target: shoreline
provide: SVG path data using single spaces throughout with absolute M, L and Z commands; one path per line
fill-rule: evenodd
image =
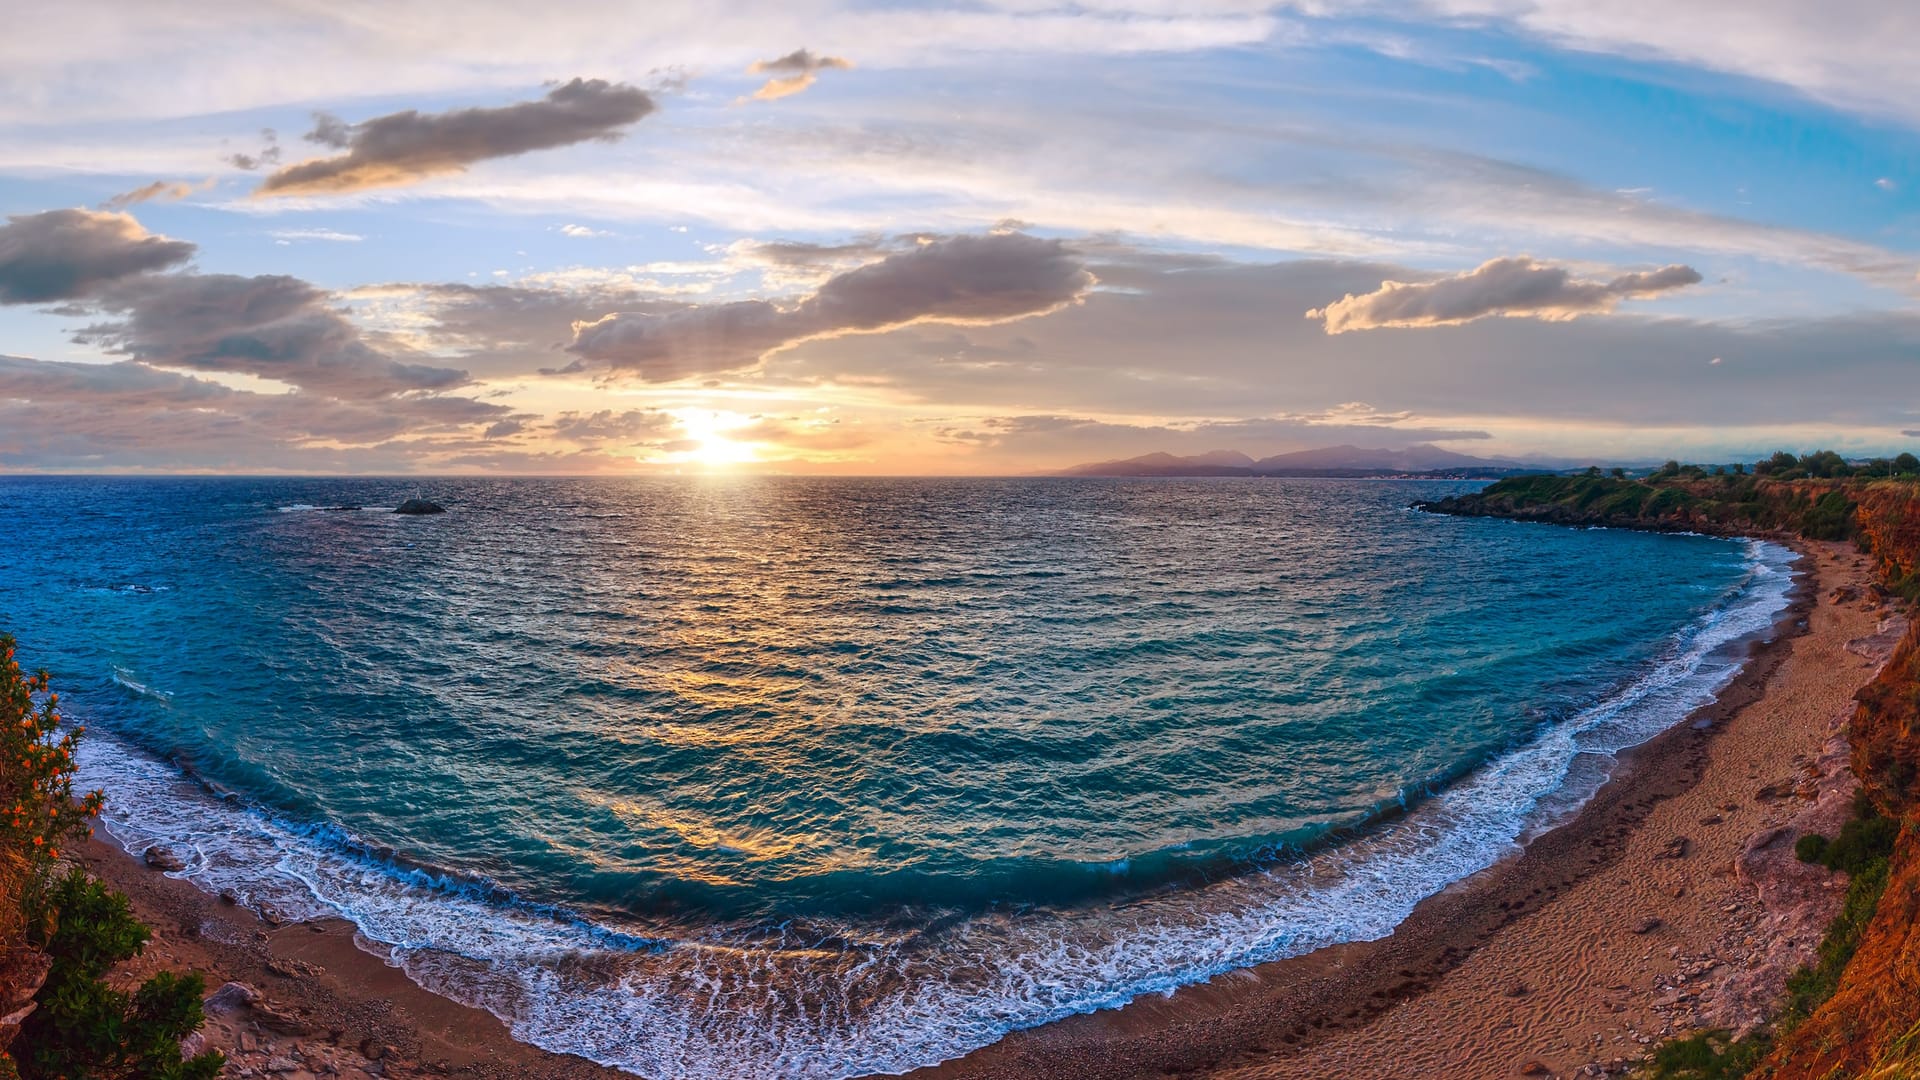
M 1598 1053 L 1549 1050 L 1557 1036 L 1521 1033 L 1512 1016 L 1546 1000 L 1553 1011 L 1570 1004 L 1560 983 L 1582 979 L 1582 971 L 1521 965 L 1484 973 L 1480 987 L 1458 986 L 1464 972 L 1500 944 L 1522 955 L 1543 944 L 1542 913 L 1563 914 L 1571 895 L 1665 858 L 1684 878 L 1738 878 L 1731 861 L 1708 868 L 1690 835 L 1652 837 L 1657 812 L 1702 789 L 1717 764 L 1725 775 L 1747 728 L 1768 720 L 1783 684 L 1811 674 L 1789 667 L 1796 652 L 1818 662 L 1801 644 L 1816 636 L 1843 645 L 1872 622 L 1857 610 L 1840 626 L 1822 626 L 1839 613 L 1819 600 L 1837 585 L 1870 581 L 1864 560 L 1850 546 L 1794 540 L 1799 576 L 1769 639 L 1755 643 L 1739 673 L 1708 703 L 1646 742 L 1621 752 L 1613 775 L 1579 810 L 1508 858 L 1423 901 L 1389 936 L 1261 964 L 1165 995 L 1020 1031 L 961 1058 L 907 1074 L 920 1080 L 1038 1077 L 1220 1076 L 1264 1080 L 1297 1077 L 1456 1077 L 1610 1075 L 1666 1034 L 1686 1030 L 1656 1013 L 1656 984 L 1604 983 L 1605 1014 L 1557 1017 L 1557 1027 L 1592 1033 Z M 1620 937 L 1652 956 L 1686 949 L 1667 942 L 1684 909 L 1703 909 L 1713 891 L 1687 883 L 1657 889 L 1630 922 L 1593 926 L 1590 911 L 1569 920 L 1590 938 Z M 1803 748 L 1785 763 L 1822 758 L 1851 791 L 1845 758 L 1825 746 L 1850 710 L 1852 689 L 1868 681 L 1879 664 L 1856 668 L 1835 702 L 1841 716 L 1818 716 L 1787 739 Z M 1391 1037 L 1376 1029 L 1415 1006 L 1442 1001 L 1447 1028 L 1407 1022 Z M 1801 914 L 1813 927 L 1812 940 L 1791 942 L 1809 954 L 1838 899 Z M 1629 1046 L 1607 1041 L 1595 1028 L 1610 1022 L 1641 1032 Z M 1731 808 L 1695 818 L 1690 833 L 1725 824 Z M 1771 1008 L 1792 965 L 1777 966 L 1778 983 L 1753 1008 Z M 1729 846 L 1742 853 L 1753 834 L 1744 831 Z M 1791 834 L 1764 846 L 1791 850 Z M 1680 856 L 1666 855 L 1670 842 L 1680 840 Z
M 1611 777 L 1580 809 L 1506 859 L 1423 901 L 1390 935 L 1376 941 L 1343 944 L 1225 974 L 1165 995 L 1137 999 L 1122 1008 L 1074 1016 L 1010 1034 L 965 1056 L 909 1073 L 917 1077 L 1204 1075 L 1300 1059 L 1428 994 L 1481 947 L 1520 926 L 1569 887 L 1616 863 L 1654 806 L 1695 787 L 1706 768 L 1706 751 L 1736 715 L 1760 700 L 1825 591 L 1833 568 L 1808 552 L 1832 546 L 1795 543 L 1800 574 L 1766 645 L 1754 644 L 1742 667 L 1715 699 L 1653 738 L 1619 754 Z M 250 912 L 223 903 L 192 884 L 156 874 L 110 841 L 95 840 L 84 857 L 91 870 L 134 899 L 136 911 L 158 931 L 144 966 L 173 966 L 208 971 L 210 991 L 226 980 L 244 981 L 266 993 L 268 1011 L 306 1016 L 308 1035 L 252 1039 L 257 1048 L 299 1041 L 342 1075 L 442 1075 L 576 1078 L 632 1075 L 514 1041 L 494 1014 L 437 996 L 354 944 L 351 925 L 339 919 L 268 927 Z M 243 1031 L 266 1029 L 244 1010 L 215 1024 L 213 1043 L 266 1061 L 272 1054 L 244 1048 Z M 1707 732 L 1693 727 L 1702 718 L 1714 721 Z

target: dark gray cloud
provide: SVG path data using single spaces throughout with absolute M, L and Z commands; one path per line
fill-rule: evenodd
M 8 224 L 0 229 L 0 304 L 52 302 L 86 297 L 107 283 L 183 263 L 195 254 L 196 245 L 149 234 L 134 218 L 123 213 L 69 209 L 8 217 Z
M 603 367 L 657 382 L 752 367 L 766 354 L 808 340 L 878 332 L 918 323 L 986 325 L 1048 313 L 1080 300 L 1096 282 L 1078 255 L 1060 242 L 1011 233 L 950 238 L 929 242 L 830 277 L 815 292 L 787 308 L 760 299 L 706 305 L 658 315 L 621 312 L 576 325 L 568 350 L 580 357 L 573 368 Z
M 1690 266 L 1670 265 L 1653 271 L 1623 274 L 1607 281 L 1577 281 L 1566 268 L 1543 264 L 1527 256 L 1493 259 L 1470 271 L 1425 282 L 1383 281 L 1375 292 L 1348 296 L 1306 313 L 1308 318 L 1322 321 L 1328 334 L 1386 327 L 1421 327 L 1459 324 L 1490 316 L 1523 316 L 1553 321 L 1612 311 L 1624 299 L 1648 296 L 1701 282 L 1702 276 Z
M 307 141 L 335 149 L 348 149 L 352 142 L 352 127 L 337 116 L 323 112 L 313 113 L 315 127 L 302 137 Z
M 101 290 L 94 303 L 111 318 L 79 331 L 76 340 L 153 366 L 248 374 L 285 382 L 309 391 L 348 400 L 456 388 L 470 381 L 464 370 L 398 360 L 370 344 L 362 332 L 335 307 L 329 294 L 299 279 L 280 275 L 255 276 L 180 274 L 136 277 Z
M 753 261 L 781 267 L 809 269 L 826 266 L 834 266 L 850 260 L 862 262 L 879 258 L 898 250 L 898 246 L 889 244 L 881 237 L 876 236 L 841 244 L 826 244 L 792 241 L 744 241 L 734 247 L 738 253 Z
M 278 165 L 282 156 L 282 149 L 279 144 L 277 132 L 271 128 L 263 128 L 261 131 L 262 147 L 257 153 L 236 152 L 225 156 L 223 160 L 240 170 L 251 171 L 261 168 Z
M 497 108 L 470 108 L 431 115 L 409 110 L 368 120 L 348 127 L 332 117 L 322 117 L 311 136 L 326 145 L 342 139 L 343 154 L 290 165 L 266 177 L 255 195 L 304 195 L 339 193 L 412 183 L 431 177 L 460 172 L 473 163 L 593 140 L 610 141 L 620 137 L 621 130 L 653 112 L 656 104 L 647 92 L 629 85 L 577 78 L 551 90 L 543 99 Z
M 851 61 L 838 57 L 817 55 L 804 48 L 774 59 L 755 62 L 746 70 L 750 74 L 767 74 L 773 76 L 752 94 L 754 100 L 774 100 L 799 93 L 812 85 L 817 79 L 819 72 L 826 70 L 848 70 L 854 67 Z

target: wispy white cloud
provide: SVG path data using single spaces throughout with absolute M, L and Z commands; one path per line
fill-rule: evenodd
M 268 234 L 277 240 L 288 242 L 315 241 L 342 243 L 358 243 L 365 240 L 364 235 L 344 232 L 322 227 L 304 228 L 271 230 Z

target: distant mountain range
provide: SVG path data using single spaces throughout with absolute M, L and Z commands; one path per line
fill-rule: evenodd
M 1502 476 L 1517 472 L 1540 471 L 1540 467 L 1509 460 L 1479 458 L 1446 450 L 1429 444 L 1420 444 L 1397 450 L 1373 449 L 1345 445 L 1299 451 L 1257 459 L 1236 451 L 1218 450 L 1187 457 L 1161 452 L 1128 459 L 1079 465 L 1062 471 L 1062 475 L 1139 477 L 1152 476 L 1377 476 L 1437 474 L 1483 476 Z

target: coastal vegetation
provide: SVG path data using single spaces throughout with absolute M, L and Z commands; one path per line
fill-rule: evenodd
M 184 1059 L 179 1044 L 202 1023 L 203 980 L 196 974 L 157 973 L 131 993 L 114 988 L 107 979 L 114 965 L 139 954 L 151 932 L 135 919 L 124 896 L 110 891 L 62 859 L 62 852 L 92 834 L 87 822 L 103 807 L 100 791 L 74 798 L 75 750 L 84 729 L 65 723 L 46 673 L 25 674 L 16 660 L 14 639 L 0 634 L 0 1007 L 0 1080 L 210 1080 L 219 1073 L 225 1059 L 214 1051 Z
M 1920 624 L 1913 625 L 1876 678 L 1860 691 L 1849 731 L 1852 768 L 1862 786 L 1854 817 L 1834 838 L 1804 837 L 1796 849 L 1800 857 L 1848 875 L 1847 894 L 1812 963 L 1790 978 L 1785 1002 L 1772 1028 L 1736 1041 L 1723 1032 L 1704 1033 L 1660 1047 L 1649 1063 L 1648 1074 L 1661 1080 L 1714 1080 L 1748 1076 L 1768 1080 L 1827 1080 L 1838 1077 L 1907 1080 L 1920 1075 Z M 1882 590 L 1910 602 L 1920 600 L 1920 465 L 1911 453 L 1854 466 L 1825 451 L 1798 457 L 1780 453 L 1749 468 L 1669 464 L 1640 479 L 1592 470 L 1581 476 L 1525 476 L 1499 481 L 1476 493 L 1444 499 L 1426 508 L 1449 513 L 1562 523 L 1725 534 L 1770 534 L 1853 541 L 1874 558 Z

